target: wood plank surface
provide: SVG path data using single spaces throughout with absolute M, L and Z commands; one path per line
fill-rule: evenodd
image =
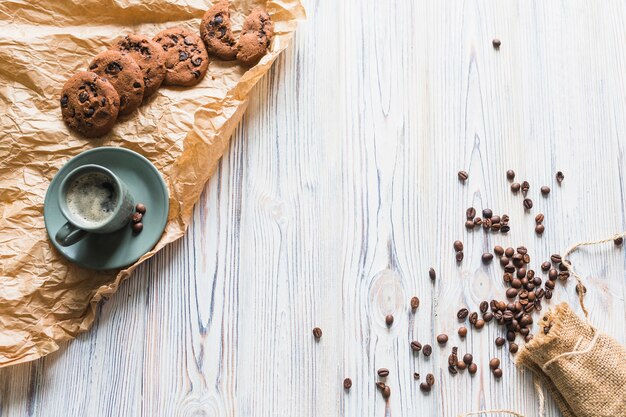
M 455 416 L 474 409 L 507 408 L 529 417 L 540 416 L 531 376 L 515 369 L 512 356 L 492 343 L 503 331 L 494 322 L 460 340 L 455 312 L 464 305 L 475 311 L 482 300 L 505 297 L 500 266 L 481 264 L 480 255 L 495 246 L 528 246 L 534 267 L 574 242 L 605 237 L 626 229 L 625 186 L 626 115 L 626 3 L 619 1 L 442 1 L 306 0 L 309 18 L 297 30 L 294 42 L 252 94 L 246 115 L 234 135 L 232 144 L 195 209 L 193 224 L 186 235 L 139 268 L 112 299 L 103 303 L 93 329 L 40 361 L 0 370 L 0 417 L 112 416 Z M 607 244 L 574 253 L 572 261 L 586 281 L 592 323 L 621 342 L 626 343 L 626 249 Z M 465 210 L 469 205 L 511 215 L 511 232 L 506 235 L 464 230 Z M 446 367 L 451 345 L 473 354 L 480 371 L 450 376 Z M 531 184 L 532 212 L 524 213 L 521 196 L 512 194 L 504 173 L 510 168 Z M 445 332 L 451 336 L 446 350 L 435 347 L 432 357 L 414 356 L 408 346 L 411 339 L 435 345 L 435 335 Z M 389 368 L 390 401 L 385 402 L 374 386 L 376 368 Z M 558 285 L 551 304 L 565 300 L 577 307 L 575 284 Z M 421 392 L 412 372 L 434 373 L 437 382 L 429 395 Z M 486 365 L 491 357 L 501 358 L 504 377 L 495 381 Z M 452 245 L 457 238 L 465 242 L 465 260 L 457 266 Z M 544 212 L 546 231 L 542 238 L 534 234 L 534 214 Z M 408 300 L 416 294 L 422 302 L 415 316 L 409 313 Z M 547 400 L 546 417 L 561 416 L 551 399 Z M 323 338 L 315 343 L 310 331 L 315 325 L 323 328 Z M 455 175 L 462 168 L 470 174 L 464 186 Z M 349 393 L 341 388 L 344 376 L 354 381 Z M 547 199 L 539 194 L 541 184 L 553 188 Z M 396 317 L 390 330 L 383 323 L 386 313 Z M 566 175 L 561 187 L 554 181 L 557 169 Z M 429 266 L 438 270 L 434 285 L 428 277 Z M 494 36 L 503 40 L 498 52 L 491 45 Z

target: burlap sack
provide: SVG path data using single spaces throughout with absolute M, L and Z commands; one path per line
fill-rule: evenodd
M 565 417 L 626 417 L 626 348 L 610 337 L 602 333 L 574 314 L 567 303 L 562 303 L 543 316 L 539 323 L 540 330 L 533 339 L 519 351 L 516 363 L 531 370 L 554 398 Z M 550 327 L 547 335 L 543 331 L 543 327 Z

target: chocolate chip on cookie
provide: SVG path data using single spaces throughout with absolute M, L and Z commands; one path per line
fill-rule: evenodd
M 60 100 L 63 119 L 68 126 L 88 137 L 102 136 L 111 130 L 117 118 L 120 106 L 118 94 L 110 82 L 95 73 L 86 71 L 75 74 L 64 84 Z
M 262 7 L 255 7 L 246 18 L 244 22 L 240 38 L 237 47 L 237 58 L 243 65 L 251 66 L 257 63 L 265 54 L 269 47 L 274 34 L 274 25 L 268 13 Z
M 190 86 L 197 84 L 206 74 L 208 67 L 208 55 L 205 46 L 199 36 L 183 28 L 176 27 L 162 31 L 155 36 L 154 41 L 161 45 L 166 56 L 165 61 L 166 75 L 164 83 L 167 85 Z
M 120 103 L 119 115 L 123 115 L 128 114 L 135 110 L 141 103 L 144 95 L 144 87 L 143 74 L 137 63 L 129 55 L 123 55 L 120 51 L 110 50 L 98 54 L 92 61 L 89 66 L 89 70 L 108 80 L 113 86 L 119 95 Z
M 214 55 L 223 60 L 235 60 L 237 53 L 236 43 L 231 28 L 231 24 L 229 8 L 229 1 L 223 0 L 217 3 L 206 12 L 201 20 L 200 31 L 201 37 L 207 49 L 209 54 Z
M 130 34 L 123 37 L 119 37 L 114 40 L 112 49 L 117 50 L 124 54 L 128 54 L 138 64 L 142 71 L 145 86 L 144 95 L 145 99 L 156 92 L 163 81 L 166 73 L 164 64 L 165 60 L 165 55 L 160 45 L 145 36 L 138 34 Z

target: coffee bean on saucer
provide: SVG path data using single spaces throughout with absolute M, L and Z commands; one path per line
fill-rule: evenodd
M 137 212 L 132 215 L 132 222 L 134 223 L 138 223 L 142 221 L 142 217 L 143 217 L 141 213 Z
M 140 233 L 143 229 L 143 223 L 139 222 L 137 223 L 133 223 L 132 225 L 132 229 L 134 233 Z
M 135 208 L 136 212 L 141 213 L 142 215 L 146 213 L 146 206 L 144 204 L 140 203 L 138 203 Z

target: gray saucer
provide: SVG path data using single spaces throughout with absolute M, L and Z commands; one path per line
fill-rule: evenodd
M 149 160 L 135 152 L 124 148 L 110 147 L 100 147 L 82 153 L 68 161 L 53 178 L 46 193 L 44 204 L 44 216 L 45 224 L 50 240 L 57 250 L 69 260 L 85 268 L 101 270 L 110 269 L 118 269 L 133 263 L 153 248 L 160 238 L 166 225 L 169 211 L 169 195 L 165 182 L 158 171 Z M 97 164 L 106 167 L 118 176 L 128 187 L 136 202 L 145 204 L 147 211 L 142 221 L 144 225 L 143 232 L 134 235 L 129 225 L 114 233 L 102 235 L 91 234 L 72 246 L 66 247 L 60 246 L 54 239 L 56 232 L 67 222 L 59 209 L 58 198 L 58 188 L 63 178 L 75 168 L 85 164 Z

